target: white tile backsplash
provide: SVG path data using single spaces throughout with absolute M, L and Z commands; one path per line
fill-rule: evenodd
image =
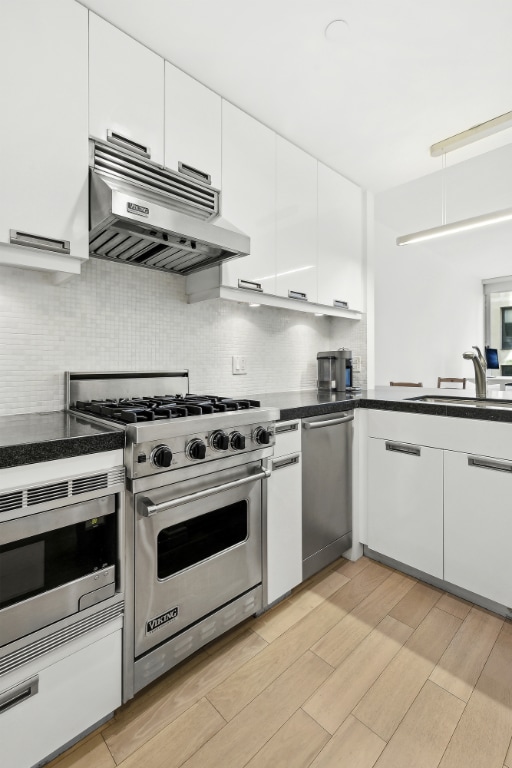
M 186 301 L 184 277 L 92 259 L 82 267 L 82 274 L 56 286 L 45 273 L 0 266 L 0 415 L 62 409 L 65 403 L 64 371 L 166 370 L 189 369 L 191 391 L 235 395 L 314 388 L 316 384 L 316 352 L 345 345 L 362 358 L 361 374 L 355 374 L 356 382 L 366 380 L 366 321 L 357 322 L 265 307 L 251 308 L 246 304 L 217 300 L 188 305 Z M 232 374 L 231 355 L 245 355 L 248 373 L 236 376 Z

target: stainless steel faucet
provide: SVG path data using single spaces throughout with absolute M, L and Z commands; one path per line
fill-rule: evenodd
M 473 350 L 477 350 L 474 352 L 471 351 L 463 353 L 463 358 L 469 360 L 473 361 L 475 373 L 476 397 L 479 399 L 485 399 L 487 395 L 487 390 L 486 392 L 487 384 L 486 373 L 487 365 L 486 360 L 478 346 L 473 346 Z

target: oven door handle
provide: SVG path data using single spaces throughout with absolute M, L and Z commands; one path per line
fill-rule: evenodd
M 141 497 L 139 511 L 142 516 L 149 517 L 154 515 L 182 505 L 186 503 L 202 499 L 214 494 L 235 488 L 263 479 L 270 478 L 271 472 L 263 467 L 260 472 L 243 478 L 216 486 L 158 504 L 154 504 L 148 497 Z

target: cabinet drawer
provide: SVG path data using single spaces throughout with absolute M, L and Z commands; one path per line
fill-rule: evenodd
M 280 457 L 292 453 L 301 451 L 301 420 L 295 420 L 285 421 L 277 423 L 275 430 L 276 440 L 274 451 L 274 457 Z
M 121 702 L 121 629 L 116 630 L 73 653 L 69 653 L 70 646 L 83 644 L 82 638 L 66 646 L 61 652 L 67 655 L 48 665 L 48 658 L 41 657 L 39 665 L 28 664 L 12 673 L 0 678 L 0 742 L 2 746 L 2 764 L 11 768 L 27 768 L 48 757 L 119 707 Z
M 370 409 L 368 413 L 368 436 L 461 452 L 465 452 L 479 455 L 512 460 L 512 423 L 486 421 L 477 419 L 374 410 Z

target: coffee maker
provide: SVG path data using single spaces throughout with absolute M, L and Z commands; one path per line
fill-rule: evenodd
M 317 357 L 317 365 L 318 369 L 317 388 L 320 391 L 344 391 L 353 387 L 352 374 L 352 352 L 347 349 L 343 348 L 335 351 L 318 352 Z

